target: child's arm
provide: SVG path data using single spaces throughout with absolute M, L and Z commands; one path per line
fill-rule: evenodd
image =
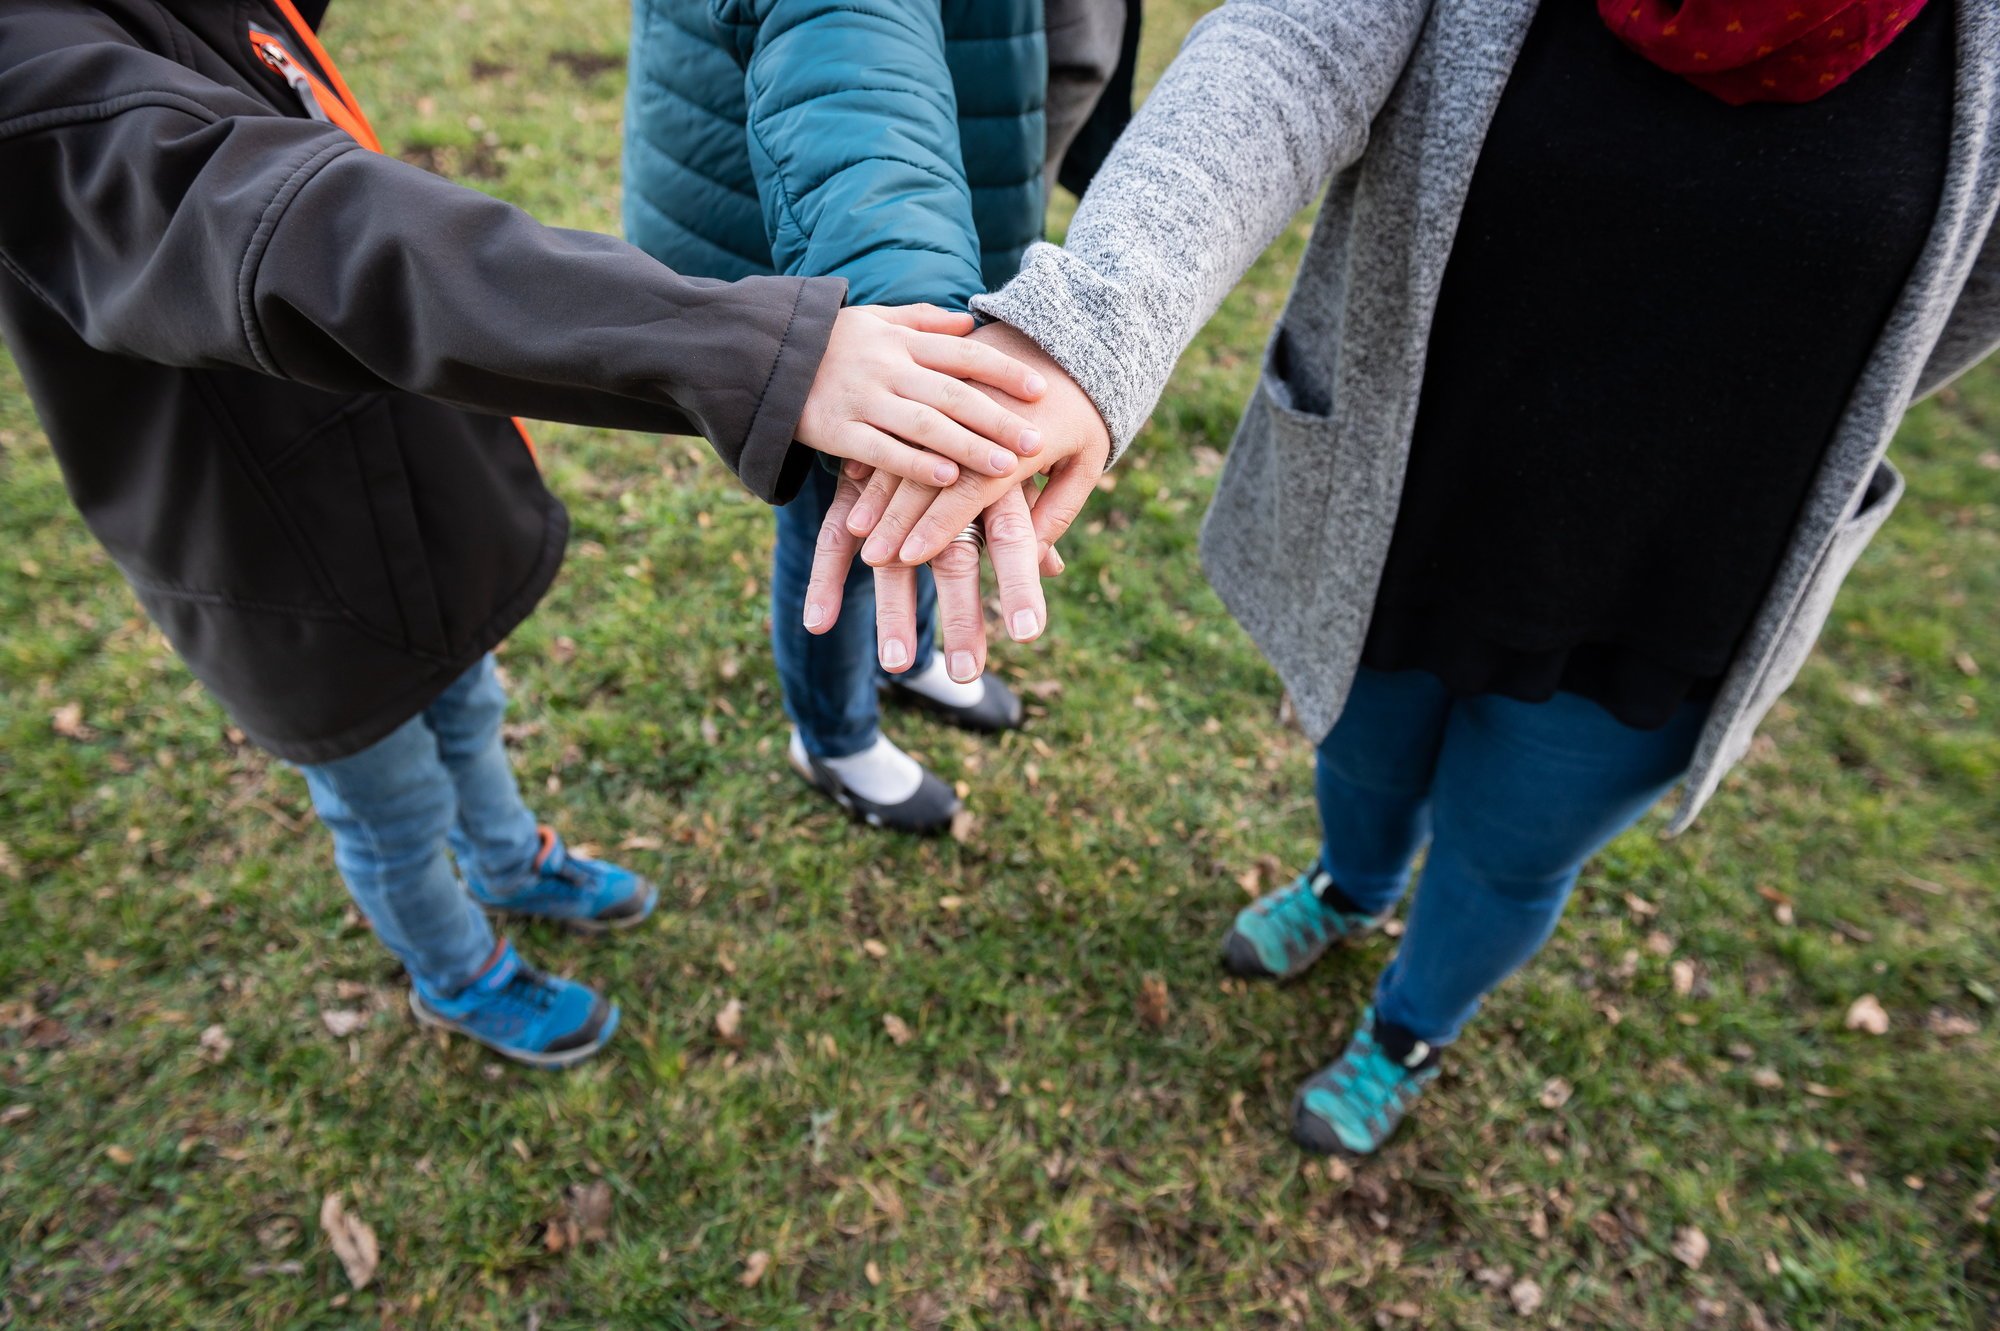
M 795 490 L 807 459 L 793 437 L 840 456 L 874 453 L 893 469 L 935 475 L 939 462 L 865 423 L 887 396 L 934 427 L 919 440 L 990 470 L 991 447 L 973 431 L 1018 446 L 1025 423 L 977 405 L 949 373 L 1030 394 L 1026 373 L 974 343 L 913 330 L 860 310 L 841 311 L 842 282 L 778 277 L 730 283 L 684 278 L 615 238 L 545 227 L 514 207 L 360 147 L 343 132 L 315 121 L 277 115 L 251 98 L 129 44 L 107 20 L 100 38 L 37 51 L 49 18 L 0 19 L 0 173 L 12 197 L 0 214 L 0 260 L 94 346 L 167 364 L 248 368 L 333 390 L 401 389 L 478 410 L 614 427 L 704 434 L 756 494 L 779 501 Z M 910 314 L 904 320 L 940 326 L 940 317 Z

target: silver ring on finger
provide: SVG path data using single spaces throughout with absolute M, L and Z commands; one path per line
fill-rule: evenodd
M 986 544 L 986 538 L 982 522 L 976 518 L 950 539 L 952 544 L 962 543 L 972 546 L 976 551 L 983 550 Z

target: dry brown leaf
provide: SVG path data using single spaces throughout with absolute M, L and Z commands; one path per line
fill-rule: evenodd
M 1691 994 L 1694 987 L 1696 971 L 1694 963 L 1686 959 L 1677 959 L 1671 964 L 1670 971 L 1672 989 L 1675 995 L 1684 997 Z
M 715 1029 L 719 1037 L 725 1042 L 734 1043 L 740 1042 L 740 1035 L 744 1006 L 740 999 L 730 998 L 715 1017 Z
M 939 898 L 937 903 L 940 908 L 948 912 L 956 912 L 962 909 L 965 903 L 962 897 L 954 895 L 947 895 Z
M 14 852 L 4 841 L 0 841 L 0 875 L 17 882 L 23 875 L 22 867 Z
M 233 1040 L 221 1024 L 212 1024 L 204 1029 L 199 1036 L 199 1044 L 202 1058 L 209 1063 L 218 1064 L 225 1060 L 233 1047 Z
M 1830 1099 L 1842 1098 L 1844 1092 L 1820 1083 L 1809 1081 L 1803 1084 L 1806 1094 L 1815 1098 Z
M 976 836 L 979 828 L 979 818 L 970 810 L 962 807 L 952 817 L 949 828 L 951 839 L 961 844 L 969 842 Z
M 1544 1296 L 1542 1288 L 1533 1280 L 1525 1277 L 1511 1284 L 1508 1290 L 1508 1298 L 1514 1310 L 1519 1316 L 1526 1317 L 1534 1315 L 1542 1305 Z
M 1397 1320 L 1413 1320 L 1421 1316 L 1422 1308 L 1413 1301 L 1404 1300 L 1385 1305 L 1379 1309 L 1379 1313 L 1386 1318 Z
M 132 1164 L 136 1158 L 133 1152 L 127 1148 L 116 1144 L 105 1146 L 104 1151 L 105 1156 L 115 1164 L 125 1166 Z
M 553 640 L 550 649 L 550 657 L 558 665 L 567 664 L 575 659 L 578 649 L 574 639 L 566 635 L 560 635 Z
M 872 958 L 880 960 L 887 957 L 889 953 L 888 946 L 878 939 L 870 938 L 863 942 L 862 947 L 865 953 Z
M 336 1038 L 344 1038 L 351 1035 L 364 1026 L 368 1019 L 367 1013 L 359 1010 L 341 1009 L 323 1009 L 320 1015 L 324 1026 L 330 1034 Z
M 34 1106 L 22 1102 L 0 1109 L 0 1126 L 10 1126 L 24 1121 L 33 1116 L 35 1112 Z
M 895 1013 L 883 1014 L 882 1024 L 892 1043 L 898 1046 L 908 1045 L 914 1037 L 914 1032 L 907 1022 Z
M 601 1241 L 607 1236 L 612 1210 L 612 1195 L 610 1185 L 602 1179 L 583 1184 L 571 1184 L 564 1189 L 564 1211 L 557 1221 L 551 1221 L 549 1236 L 551 1252 L 560 1250 L 554 1240 L 560 1224 L 564 1246 L 573 1247 Z
M 1750 1080 L 1753 1085 L 1761 1089 L 1770 1090 L 1782 1089 L 1785 1079 L 1774 1069 L 1767 1067 L 1759 1067 L 1751 1072 Z
M 1171 1017 L 1171 999 L 1167 984 L 1161 976 L 1149 974 L 1143 978 L 1138 995 L 1136 1007 L 1140 1023 L 1148 1029 L 1156 1032 L 1164 1029 Z
M 864 1277 L 871 1286 L 879 1286 L 882 1279 L 880 1268 L 875 1261 L 870 1260 L 864 1264 Z
M 1933 1034 L 1945 1039 L 1952 1039 L 1977 1034 L 1980 1029 L 1979 1024 L 1971 1018 L 1942 1008 L 1932 1008 L 1927 1017 L 1926 1026 Z
M 1545 1083 L 1539 1095 L 1539 1102 L 1544 1109 L 1557 1110 L 1566 1105 L 1573 1093 L 1573 1088 L 1568 1081 L 1560 1077 L 1551 1077 Z
M 70 702 L 57 708 L 50 718 L 55 735 L 80 741 L 86 741 L 95 737 L 95 732 L 83 722 L 83 711 L 80 703 Z
M 348 1211 L 341 1192 L 326 1193 L 320 1212 L 321 1228 L 354 1289 L 363 1289 L 373 1280 L 379 1261 L 379 1248 L 375 1231 L 359 1215 Z
M 1690 1225 L 1676 1228 L 1671 1246 L 1671 1252 L 1675 1259 L 1691 1270 L 1699 1270 L 1710 1251 L 1710 1243 L 1704 1232 L 1698 1227 Z
M 739 1283 L 746 1288 L 754 1287 L 762 1280 L 771 1263 L 771 1255 L 766 1251 L 761 1249 L 752 1252 L 745 1261 L 743 1270 L 739 1277 Z
M 1848 1008 L 1843 1022 L 1845 1029 L 1880 1036 L 1888 1032 L 1890 1023 L 1889 1015 L 1874 994 L 1865 994 L 1853 1000 Z

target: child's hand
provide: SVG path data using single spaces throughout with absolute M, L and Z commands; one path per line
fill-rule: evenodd
M 1039 434 L 1030 423 L 963 381 L 977 381 L 1025 402 L 1039 399 L 1047 387 L 1044 377 L 995 348 L 964 336 L 973 328 L 973 316 L 922 305 L 853 307 L 840 311 L 797 429 L 797 439 L 813 449 L 933 486 L 949 486 L 959 477 L 959 463 L 980 476 L 1010 476 L 1019 457 L 1033 456 L 1040 447 Z

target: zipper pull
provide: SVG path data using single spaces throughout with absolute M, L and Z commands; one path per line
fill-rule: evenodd
M 332 123 L 313 91 L 309 75 L 293 61 L 285 51 L 274 43 L 259 42 L 258 49 L 260 56 L 268 66 L 283 77 L 296 94 L 309 117 L 324 123 Z

